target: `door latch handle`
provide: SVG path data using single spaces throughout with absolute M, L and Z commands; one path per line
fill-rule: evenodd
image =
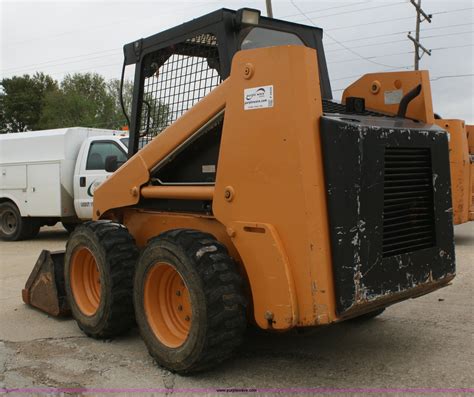
M 86 177 L 82 176 L 84 177 L 80 177 L 79 181 L 80 187 L 85 187 L 86 185 Z

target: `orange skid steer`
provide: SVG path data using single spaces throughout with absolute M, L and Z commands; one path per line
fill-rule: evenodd
M 244 9 L 237 11 L 222 9 L 161 33 L 124 45 L 124 66 L 135 65 L 134 93 L 130 122 L 129 160 L 120 166 L 112 156 L 107 159 L 107 168 L 116 172 L 94 192 L 94 220 L 77 228 L 69 238 L 63 260 L 55 260 L 58 254 L 44 254 L 24 292 L 25 302 L 48 311 L 47 306 L 38 304 L 36 290 L 47 284 L 60 296 L 63 285 L 68 308 L 53 309 L 55 314 L 65 314 L 69 308 L 81 329 L 89 336 L 109 339 L 125 332 L 136 323 L 149 351 L 159 364 L 178 373 L 190 373 L 212 367 L 231 355 L 241 343 L 248 322 L 268 331 L 285 331 L 297 327 L 315 327 L 357 317 L 370 318 L 381 313 L 389 305 L 437 290 L 451 282 L 455 273 L 448 133 L 435 122 L 427 71 L 368 74 L 346 89 L 342 103 L 333 100 L 324 53 L 321 29 L 263 17 L 256 10 Z

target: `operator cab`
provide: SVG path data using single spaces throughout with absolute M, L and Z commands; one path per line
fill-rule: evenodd
M 270 18 L 262 17 L 259 10 L 245 8 L 237 11 L 222 9 L 149 37 L 135 41 L 124 46 L 124 66 L 135 65 L 135 84 L 130 121 L 130 134 L 129 157 L 136 153 L 143 145 L 147 143 L 229 76 L 233 56 L 238 51 L 271 46 L 288 45 L 303 45 L 315 49 L 318 61 L 322 97 L 329 100 L 332 96 L 322 41 L 323 34 L 322 29 Z M 214 146 L 218 148 L 220 133 L 214 133 L 216 141 Z

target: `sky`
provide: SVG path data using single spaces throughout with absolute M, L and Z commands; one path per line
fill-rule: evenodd
M 161 31 L 223 7 L 234 9 L 245 7 L 260 9 L 265 16 L 265 0 L 234 1 L 220 0 L 171 1 L 157 0 L 151 1 L 63 0 L 54 2 L 38 1 L 0 1 L 0 79 L 40 71 L 60 80 L 68 73 L 98 72 L 108 78 L 119 78 L 123 61 L 122 48 L 125 44 Z M 324 44 L 334 98 L 339 99 L 343 89 L 363 75 L 370 72 L 413 69 L 413 43 L 405 36 L 415 29 L 415 7 L 407 0 L 371 0 L 335 1 L 273 0 L 274 17 L 304 24 L 312 24 L 324 29 Z M 432 56 L 423 56 L 419 67 L 430 71 L 434 110 L 444 118 L 461 118 L 474 125 L 474 0 L 422 0 L 422 7 L 426 13 L 433 15 L 431 23 L 423 22 L 421 26 L 422 45 L 432 50 Z M 133 71 L 128 67 L 126 76 L 133 77 Z

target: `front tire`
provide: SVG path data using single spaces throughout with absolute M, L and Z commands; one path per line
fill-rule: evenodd
M 228 358 L 241 343 L 246 326 L 245 300 L 242 288 L 242 279 L 225 247 L 209 234 L 187 229 L 178 229 L 166 232 L 149 241 L 139 260 L 135 277 L 134 290 L 134 299 L 136 318 L 142 336 L 151 356 L 162 366 L 172 371 L 184 374 L 200 371 L 216 365 Z
M 78 226 L 68 240 L 65 256 L 65 284 L 67 297 L 73 316 L 81 329 L 89 336 L 96 338 L 109 338 L 123 334 L 134 325 L 133 294 L 133 275 L 138 253 L 134 240 L 125 227 L 117 223 L 106 221 L 91 222 Z

